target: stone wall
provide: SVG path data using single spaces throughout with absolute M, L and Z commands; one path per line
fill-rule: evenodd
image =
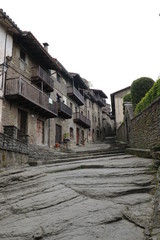
M 125 130 L 126 126 L 125 123 L 122 123 L 116 132 L 117 139 L 120 141 L 127 143 L 126 132 L 126 128 Z
M 25 141 L 19 140 L 15 138 L 11 137 L 12 132 L 14 135 L 16 131 L 16 129 L 15 128 L 11 128 L 9 129 L 10 135 L 0 133 L 0 167 L 8 167 L 12 165 L 21 165 L 27 163 L 28 159 L 28 145 Z
M 125 111 L 125 116 L 123 124 L 117 129 L 117 139 L 120 141 L 127 142 L 130 147 L 146 149 L 147 148 L 151 148 L 155 146 L 160 145 L 160 98 L 159 98 L 154 102 L 146 109 L 137 116 L 131 119 L 128 113 L 128 111 Z

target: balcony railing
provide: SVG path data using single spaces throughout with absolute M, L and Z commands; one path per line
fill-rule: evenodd
M 57 102 L 58 112 L 58 116 L 62 116 L 60 117 L 67 119 L 68 118 L 72 118 L 72 109 L 62 102 L 58 101 Z
M 34 83 L 38 85 L 41 82 L 39 81 L 43 81 L 43 85 L 45 90 L 49 92 L 52 92 L 54 89 L 54 80 L 50 77 L 48 73 L 39 66 L 37 67 L 32 67 L 32 74 L 31 79 Z
M 84 105 L 84 98 L 82 94 L 73 86 L 69 86 L 71 87 L 67 87 L 67 95 L 73 100 L 80 106 Z
M 102 107 L 106 106 L 106 102 L 105 99 L 104 99 L 99 96 L 95 96 L 95 98 L 98 104 Z
M 20 77 L 19 78 L 6 80 L 5 96 L 6 98 L 17 102 L 23 106 L 28 108 L 33 109 L 34 112 L 37 112 L 47 118 L 52 118 L 57 116 L 58 114 L 57 107 L 56 103 L 45 94 L 37 88 L 25 80 Z
M 78 112 L 74 113 L 73 114 L 73 121 L 78 124 L 85 128 L 90 128 L 91 127 L 91 123 L 89 119 L 82 114 Z

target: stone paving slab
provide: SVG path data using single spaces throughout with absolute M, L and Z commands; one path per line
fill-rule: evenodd
M 11 240 L 36 240 L 40 239 L 45 240 L 94 240 L 98 239 L 105 240 L 138 240 L 151 239 L 152 217 L 154 213 L 155 174 L 154 163 L 152 159 L 138 157 L 130 155 L 124 155 L 122 156 L 116 156 L 104 157 L 95 159 L 81 160 L 74 162 L 40 166 L 36 167 L 16 168 L 0 172 L 0 239 Z

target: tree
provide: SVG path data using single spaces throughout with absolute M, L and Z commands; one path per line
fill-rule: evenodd
M 131 93 L 129 93 L 127 94 L 123 97 L 123 102 L 132 102 Z
M 146 77 L 143 77 L 139 78 L 133 81 L 132 85 L 131 86 L 131 93 L 132 103 L 135 109 L 136 106 L 149 90 L 153 85 L 154 84 L 154 80 L 150 78 Z

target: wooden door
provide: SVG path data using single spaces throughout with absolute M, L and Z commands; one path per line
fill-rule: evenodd
M 76 131 L 76 144 L 79 145 L 79 128 L 77 128 Z
M 84 132 L 85 131 L 81 130 L 81 144 L 85 145 L 84 144 Z
M 55 143 L 61 143 L 62 139 L 62 127 L 60 125 L 56 124 L 56 132 L 55 139 Z

